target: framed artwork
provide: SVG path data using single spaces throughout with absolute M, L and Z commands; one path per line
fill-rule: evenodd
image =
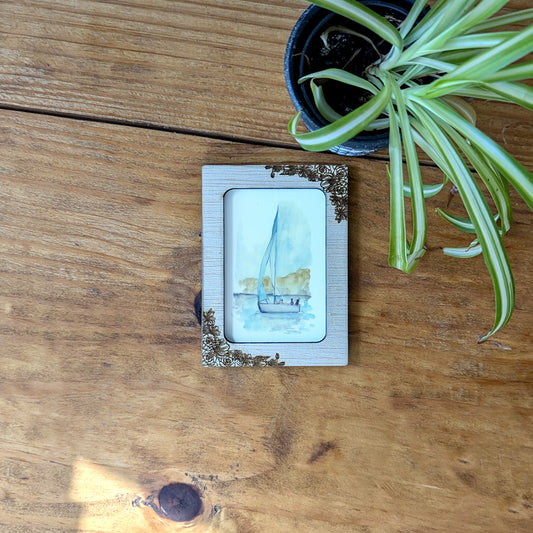
M 347 305 L 348 296 L 347 267 L 347 236 L 348 170 L 344 165 L 255 165 L 251 166 L 203 166 L 202 177 L 202 362 L 205 366 L 320 366 L 346 365 L 348 360 Z

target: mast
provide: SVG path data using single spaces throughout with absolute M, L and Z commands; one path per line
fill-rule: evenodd
M 276 267 L 274 259 L 274 267 L 272 264 L 271 255 L 272 249 L 277 243 L 277 222 L 279 207 L 278 208 L 273 223 L 271 237 L 264 254 L 261 262 L 258 280 L 257 292 L 258 296 L 258 302 L 265 301 L 269 302 L 263 284 L 263 280 L 266 267 L 268 262 L 270 261 L 272 283 L 274 292 L 274 304 L 275 302 L 275 293 L 276 291 L 275 284 Z M 276 249 L 275 254 L 276 256 Z
M 277 273 L 277 241 L 278 239 L 277 234 L 277 230 L 274 236 L 274 240 L 270 257 L 270 263 L 271 281 L 273 289 L 273 298 L 275 304 L 276 302 L 276 293 L 277 289 L 276 285 Z

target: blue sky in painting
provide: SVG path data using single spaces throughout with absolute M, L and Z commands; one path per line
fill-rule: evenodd
M 272 226 L 277 209 L 279 208 L 278 223 L 278 242 L 277 273 L 278 277 L 282 277 L 301 268 L 309 268 L 312 263 L 311 240 L 311 230 L 309 220 L 310 213 L 305 213 L 303 205 L 282 197 L 291 195 L 292 191 L 283 195 L 278 190 L 263 190 L 254 194 L 241 197 L 237 203 L 238 207 L 234 217 L 233 229 L 236 233 L 235 245 L 234 281 L 237 282 L 243 279 L 258 276 L 260 263 L 271 236 Z

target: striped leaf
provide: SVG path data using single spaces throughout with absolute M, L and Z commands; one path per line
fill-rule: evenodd
M 288 130 L 304 149 L 311 151 L 320 151 L 327 150 L 334 146 L 340 145 L 353 137 L 362 131 L 380 115 L 384 110 L 390 99 L 390 94 L 391 90 L 389 86 L 385 86 L 379 93 L 370 100 L 358 108 L 332 123 L 314 131 L 301 134 L 297 133 L 297 125 L 302 112 L 297 113 L 291 120 L 288 126 Z

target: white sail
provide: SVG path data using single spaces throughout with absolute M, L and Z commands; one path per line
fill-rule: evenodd
M 257 293 L 258 304 L 259 310 L 263 313 L 298 313 L 301 308 L 299 300 L 291 299 L 290 303 L 283 302 L 279 294 L 277 294 L 276 282 L 277 278 L 277 256 L 278 252 L 277 248 L 278 238 L 277 240 L 279 207 L 278 208 L 273 223 L 271 237 L 264 254 L 261 262 L 258 280 Z M 270 302 L 263 283 L 265 271 L 268 264 L 270 267 L 271 281 L 273 289 L 273 302 Z

